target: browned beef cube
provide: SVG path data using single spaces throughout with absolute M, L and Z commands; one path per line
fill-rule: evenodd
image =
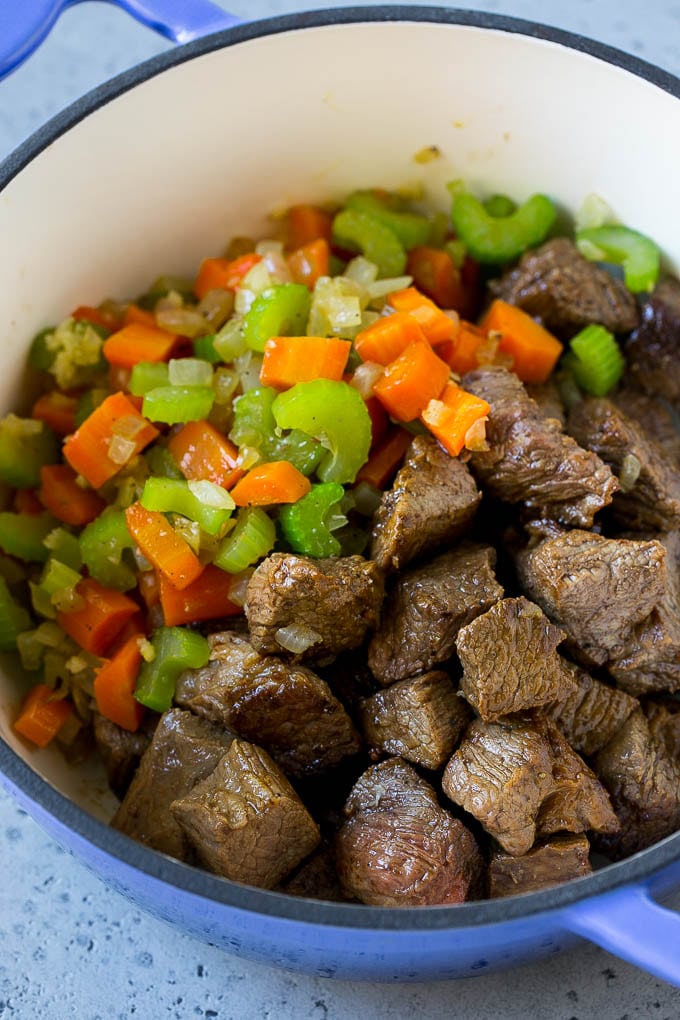
M 596 680 L 581 668 L 565 662 L 575 684 L 575 690 L 544 709 L 557 725 L 571 746 L 581 754 L 592 756 L 609 742 L 637 705 L 637 700 L 625 693 Z
M 467 466 L 459 458 L 451 457 L 432 437 L 420 436 L 415 438 L 391 489 L 385 492 L 374 519 L 370 557 L 384 569 L 402 570 L 410 561 L 449 545 L 467 531 L 482 497 Z
M 536 821 L 541 804 L 554 789 L 552 752 L 547 737 L 531 722 L 517 718 L 499 723 L 486 723 L 477 719 L 470 724 L 462 742 L 446 766 L 442 781 L 443 790 L 448 797 L 475 817 L 506 851 L 513 855 L 525 854 L 534 845 L 536 834 Z
M 455 650 L 455 639 L 460 628 L 493 605 L 504 593 L 494 576 L 495 551 L 487 546 L 464 544 L 457 549 L 443 554 L 425 565 L 412 568 L 396 578 L 386 598 L 381 624 L 371 641 L 368 654 L 369 665 L 374 676 L 384 686 L 401 679 L 416 676 L 449 659 Z
M 490 899 L 533 892 L 560 884 L 590 874 L 592 870 L 589 859 L 589 841 L 584 835 L 555 836 L 537 845 L 520 858 L 497 850 L 492 856 L 488 867 L 489 893 Z
M 622 652 L 636 624 L 647 617 L 662 596 L 666 583 L 665 550 L 658 541 L 607 539 L 596 533 L 575 530 L 550 537 L 517 555 L 517 568 L 523 589 L 568 636 L 571 649 L 578 658 L 590 664 L 603 664 Z
M 653 735 L 644 713 L 637 709 L 629 717 L 615 736 L 596 756 L 593 763 L 594 770 L 608 790 L 621 827 L 618 833 L 609 836 L 601 835 L 594 840 L 594 845 L 612 859 L 618 860 L 649 846 L 680 828 L 680 763 L 668 755 L 667 750 Z
M 336 846 L 337 869 L 343 886 L 350 895 L 365 903 L 380 906 L 418 906 L 458 903 L 476 896 L 480 890 L 483 862 L 474 838 L 465 826 L 439 805 L 435 791 L 409 764 L 398 758 L 392 758 L 369 768 L 358 781 L 351 792 L 346 805 L 348 819 L 338 834 Z
M 621 489 L 614 497 L 611 508 L 613 514 L 622 525 L 639 530 L 655 529 L 666 531 L 680 526 L 680 475 L 676 464 L 665 452 L 662 446 L 634 420 L 608 399 L 589 397 L 575 404 L 570 411 L 567 424 L 568 431 L 581 445 L 594 452 L 610 466 L 619 479 Z
M 539 606 L 523 597 L 503 599 L 459 631 L 456 641 L 457 652 L 464 669 L 460 691 L 485 721 L 494 721 L 504 716 L 548 703 L 574 690 L 574 683 L 556 649 L 564 637 L 564 632 L 552 625 Z
M 654 741 L 664 748 L 670 758 L 680 762 L 680 701 L 673 698 L 662 698 L 660 699 L 646 699 L 642 706 Z
M 566 419 L 566 412 L 558 386 L 553 377 L 541 384 L 525 384 L 526 390 L 531 399 L 535 401 L 543 418 L 551 418 L 557 420 L 563 427 Z
M 141 727 L 135 732 L 126 731 L 96 711 L 93 715 L 93 729 L 97 750 L 103 762 L 110 788 L 120 800 L 124 797 L 144 752 L 150 743 L 159 718 L 155 713 L 147 714 Z
M 642 428 L 646 435 L 651 436 L 663 449 L 676 466 L 680 465 L 680 433 L 676 427 L 674 415 L 668 405 L 658 398 L 631 389 L 623 388 L 615 393 L 611 399 L 629 417 L 634 419 Z
M 359 646 L 363 641 L 368 631 L 376 627 L 384 594 L 383 576 L 376 564 L 357 555 L 324 559 L 313 559 L 292 554 L 274 553 L 259 565 L 249 582 L 245 607 L 253 646 L 261 653 L 286 654 L 282 641 L 289 643 L 292 629 L 293 637 L 309 641 L 308 647 L 296 655 L 300 659 L 322 659 Z
M 578 446 L 574 439 L 564 433 L 557 419 L 543 417 L 537 404 L 528 395 L 521 381 L 511 372 L 493 366 L 475 370 L 466 374 L 462 382 L 463 388 L 487 401 L 491 408 L 486 428 L 489 450 L 471 453 L 470 467 L 483 489 L 500 500 L 523 506 L 534 517 L 545 517 L 569 526 L 591 527 L 596 512 L 609 504 L 618 488 L 618 483 L 611 470 L 597 455 Z
M 459 697 L 448 675 L 442 671 L 432 671 L 417 678 L 400 681 L 362 701 L 359 710 L 360 723 L 366 740 L 370 748 L 376 751 L 398 756 L 430 770 L 441 769 L 452 753 L 471 717 L 471 711 L 463 699 Z
M 360 749 L 361 741 L 344 707 L 333 694 L 327 683 L 306 667 L 286 663 L 273 656 L 261 656 L 243 636 L 225 630 L 210 636 L 211 655 L 209 663 L 202 669 L 186 671 L 180 678 L 176 692 L 176 702 L 215 722 L 233 729 L 239 736 L 254 741 L 267 750 L 287 774 L 300 777 L 329 769 Z
M 320 838 L 318 827 L 285 776 L 267 753 L 257 746 L 236 738 L 209 776 L 172 804 L 172 813 L 195 850 L 198 859 L 207 869 L 234 881 L 271 889 L 317 847 Z
M 678 338 L 680 334 L 680 282 L 674 278 L 667 278 L 660 283 L 643 307 L 640 325 L 633 334 L 627 348 L 628 374 L 633 382 L 648 394 L 666 399 L 676 407 L 680 407 L 680 362 L 678 358 Z
M 233 739 L 233 735 L 188 712 L 173 708 L 162 716 L 155 731 L 152 742 L 144 753 L 138 769 L 125 797 L 110 824 L 135 839 L 169 855 L 184 860 L 190 860 L 192 856 L 190 845 L 170 810 L 170 803 L 187 793 L 198 783 L 211 773 Z
M 333 847 L 329 844 L 323 843 L 307 860 L 278 886 L 278 891 L 300 897 L 336 902 L 346 902 L 354 900 L 343 889 L 337 872 Z
M 638 313 L 635 299 L 622 283 L 600 267 L 585 259 L 571 240 L 564 238 L 557 238 L 525 253 L 520 260 L 519 264 L 489 286 L 492 294 L 520 307 L 530 315 L 541 319 L 544 325 L 558 336 L 569 338 L 589 323 L 598 323 L 615 333 L 626 333 L 635 328 L 638 322 Z

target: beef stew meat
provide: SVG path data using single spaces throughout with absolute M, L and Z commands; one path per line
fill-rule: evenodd
M 458 694 L 447 673 L 441 670 L 427 673 L 417 678 L 400 681 L 362 701 L 359 708 L 360 725 L 372 756 L 383 754 L 399 756 L 428 770 L 439 770 L 444 766 L 453 752 L 472 715 L 470 708 Z
M 676 469 L 680 466 L 680 436 L 674 415 L 669 405 L 659 398 L 628 388 L 624 387 L 611 395 L 610 399 L 630 418 L 636 421 L 646 435 L 659 444 Z
M 456 647 L 463 669 L 461 692 L 484 721 L 494 721 L 506 715 L 546 704 L 574 691 L 574 682 L 556 649 L 565 636 L 563 631 L 551 623 L 539 606 L 523 597 L 503 599 L 458 632 Z
M 566 410 L 564 406 L 558 385 L 554 378 L 550 378 L 546 382 L 539 384 L 525 384 L 525 388 L 528 395 L 537 405 L 543 418 L 551 418 L 557 421 L 564 427 L 566 420 Z
M 320 660 L 359 646 L 368 632 L 376 627 L 384 594 L 383 576 L 376 564 L 358 555 L 337 558 L 317 559 L 291 554 L 273 553 L 257 567 L 248 584 L 245 607 L 252 644 L 259 653 L 285 655 L 282 632 L 292 628 L 295 636 L 309 641 L 308 647 L 296 655 L 298 659 Z
M 295 896 L 332 902 L 357 902 L 342 887 L 337 871 L 333 846 L 327 842 L 322 842 L 318 849 L 277 886 L 277 891 Z
M 209 775 L 171 805 L 172 814 L 193 847 L 201 864 L 212 872 L 233 880 L 272 889 L 318 846 L 320 838 L 318 827 L 291 785 L 267 753 L 251 743 L 236 738 Z
M 385 492 L 374 518 L 370 550 L 371 559 L 385 570 L 400 570 L 413 560 L 451 544 L 468 530 L 482 497 L 467 467 L 460 459 L 449 456 L 432 437 L 418 436 L 413 441 L 391 489 Z
M 627 359 L 627 379 L 635 386 L 651 396 L 662 398 L 680 410 L 680 363 L 678 359 L 678 338 L 680 334 L 680 280 L 668 278 L 660 282 L 643 306 L 639 326 L 632 334 L 626 349 Z
M 255 741 L 266 750 L 289 776 L 302 777 L 335 768 L 345 757 L 358 753 L 361 740 L 344 706 L 334 695 L 326 682 L 305 666 L 286 663 L 274 656 L 260 656 L 244 636 L 228 631 L 214 633 L 210 638 L 211 654 L 209 664 L 201 669 L 184 671 L 178 682 L 175 698 L 178 704 L 216 723 L 229 728 L 245 739 Z
M 517 265 L 488 286 L 491 294 L 521 308 L 533 317 L 540 319 L 547 329 L 559 336 L 568 339 L 589 323 L 599 323 L 615 334 L 626 334 L 638 325 L 638 312 L 635 299 L 622 283 L 605 270 L 584 258 L 574 243 L 566 238 L 556 238 L 524 254 Z
M 152 739 L 159 717 L 154 713 L 147 714 L 139 730 L 131 732 L 122 728 L 96 711 L 93 715 L 93 731 L 97 750 L 104 765 L 109 785 L 114 794 L 122 800 L 133 778 L 142 756 Z
M 491 899 L 533 892 L 590 874 L 592 870 L 589 858 L 589 841 L 585 835 L 565 835 L 551 837 L 535 846 L 522 856 L 516 857 L 497 849 L 491 856 L 488 867 L 488 894 Z
M 494 577 L 495 551 L 489 546 L 465 543 L 453 550 L 442 554 L 426 564 L 409 569 L 397 577 L 389 587 L 382 614 L 382 620 L 368 647 L 368 663 L 377 682 L 385 687 L 398 680 L 416 676 L 446 662 L 454 654 L 456 636 L 461 627 L 489 608 L 503 596 L 503 590 Z
M 463 388 L 488 402 L 491 408 L 486 432 L 489 449 L 470 453 L 470 468 L 484 491 L 505 502 L 522 506 L 533 517 L 544 517 L 571 527 L 592 527 L 595 514 L 610 503 L 619 485 L 610 468 L 594 453 L 579 446 L 573 438 L 565 434 L 556 419 L 543 417 L 539 406 L 529 397 L 523 383 L 512 373 L 496 365 L 467 372 L 462 381 Z
M 680 701 L 674 698 L 667 697 L 658 699 L 646 699 L 643 703 L 643 707 L 653 739 L 663 748 L 670 758 L 680 762 Z
M 628 694 L 593 677 L 580 667 L 564 661 L 564 666 L 570 673 L 575 686 L 571 692 L 564 692 L 553 704 L 544 706 L 544 711 L 556 724 L 574 750 L 587 757 L 592 756 L 608 743 L 620 728 L 634 709 L 638 707 L 638 701 Z
M 360 778 L 352 790 L 346 804 L 347 819 L 337 836 L 336 857 L 339 876 L 343 886 L 350 895 L 364 903 L 379 906 L 419 906 L 459 903 L 480 895 L 483 872 L 483 860 L 472 833 L 448 811 L 439 805 L 435 790 L 406 762 L 399 758 L 391 758 L 368 769 Z

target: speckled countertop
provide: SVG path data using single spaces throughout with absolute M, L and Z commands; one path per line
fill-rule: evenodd
M 0 793 L 0 1018 L 112 1020 L 208 1017 L 232 1020 L 350 1020 L 360 1015 L 381 1018 L 480 1018 L 496 1020 L 679 1020 L 680 992 L 587 944 L 540 964 L 470 982 L 417 984 L 401 987 L 331 981 L 292 975 L 233 958 L 184 936 L 140 912 L 107 888 L 48 838 L 6 795 Z M 89 88 L 169 45 L 112 7 L 90 4 L 67 11 L 40 52 L 0 86 L 0 160 L 39 125 Z M 526 0 L 478 0 L 476 8 L 545 22 L 602 40 L 680 74 L 680 3 L 676 0 Z M 340 1 L 307 5 L 277 0 L 225 3 L 221 4 L 244 18 L 262 17 L 306 7 L 344 6 Z M 0 0 L 0 4 L 19 3 L 23 0 Z M 680 909 L 680 895 L 670 902 Z

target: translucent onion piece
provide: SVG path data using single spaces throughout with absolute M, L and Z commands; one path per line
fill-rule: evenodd
M 229 588 L 229 599 L 234 605 L 242 607 L 245 605 L 249 581 L 250 581 L 255 569 L 249 568 L 237 574 L 233 575 Z
M 212 386 L 213 380 L 213 368 L 210 363 L 199 358 L 187 358 L 170 359 L 168 366 L 170 386 Z
M 464 445 L 466 449 L 477 452 L 489 450 L 489 445 L 486 439 L 486 424 L 487 418 L 483 417 L 478 420 L 466 431 Z
M 213 387 L 215 391 L 215 401 L 219 404 L 230 404 L 233 396 L 239 384 L 239 374 L 234 370 L 222 367 L 218 367 L 213 378 Z
M 370 398 L 373 394 L 373 389 L 375 384 L 384 374 L 384 366 L 368 361 L 366 361 L 358 366 L 355 370 L 350 383 L 361 395 L 365 399 Z
M 584 199 L 575 216 L 575 229 L 577 233 L 582 230 L 598 227 L 616 222 L 611 208 L 603 198 L 596 193 L 590 193 Z
M 189 480 L 187 484 L 190 492 L 204 505 L 212 508 L 221 509 L 233 509 L 235 505 L 234 501 L 228 491 L 218 484 L 205 480 Z
M 195 554 L 199 553 L 201 542 L 201 531 L 200 526 L 197 522 L 191 521 L 181 516 L 176 515 L 173 521 L 173 527 L 176 533 L 180 535 L 187 543 Z
M 130 459 L 136 452 L 136 444 L 134 440 L 128 439 L 118 435 L 113 435 L 108 446 L 108 457 L 113 463 L 121 466 L 127 464 Z
M 133 439 L 147 426 L 145 421 L 141 416 L 126 415 L 116 420 L 112 427 L 112 433 L 126 439 Z
M 176 309 L 163 309 L 156 311 L 155 316 L 156 322 L 159 327 L 172 333 L 191 338 L 210 333 L 210 326 L 204 317 L 194 309 L 185 307 Z
M 620 490 L 624 493 L 630 492 L 633 488 L 639 477 L 641 469 L 641 462 L 634 454 L 628 453 L 623 457 L 622 468 L 619 477 Z
M 212 329 L 220 329 L 229 318 L 234 308 L 234 295 L 232 291 L 221 289 L 214 289 L 209 291 L 199 303 L 196 310 L 201 314 Z
M 367 291 L 370 299 L 385 297 L 389 294 L 406 288 L 410 286 L 413 278 L 406 275 L 398 277 L 377 280 L 367 286 Z
M 300 654 L 304 652 L 313 645 L 321 640 L 321 635 L 310 627 L 302 624 L 290 624 L 292 625 L 280 628 L 275 633 L 275 640 L 281 647 L 293 654 Z
M 343 276 L 356 282 L 365 288 L 376 280 L 378 276 L 378 268 L 376 264 L 367 259 L 363 256 L 357 256 L 349 262 L 344 271 Z

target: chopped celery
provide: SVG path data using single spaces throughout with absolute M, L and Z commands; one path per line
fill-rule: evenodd
M 333 222 L 333 237 L 337 244 L 354 250 L 358 249 L 370 261 L 377 265 L 381 276 L 388 277 L 402 275 L 406 266 L 406 252 L 403 245 L 392 229 L 371 215 L 348 207 L 336 215 Z
M 40 470 L 42 466 L 56 463 L 59 459 L 59 444 L 54 432 L 43 422 L 35 419 L 21 418 L 13 414 L 9 414 L 0 421 L 0 480 L 16 488 L 34 488 L 40 486 Z
M 136 586 L 136 575 L 131 565 L 126 564 L 123 557 L 126 550 L 133 550 L 134 542 L 127 528 L 124 511 L 108 507 L 93 521 L 84 528 L 79 539 L 83 561 L 90 575 L 102 584 L 119 591 L 128 591 Z
M 576 236 L 576 243 L 583 255 L 588 259 L 609 262 L 623 267 L 625 284 L 633 294 L 652 290 L 658 280 L 660 261 L 660 252 L 658 246 L 648 237 L 627 227 L 618 225 L 606 225 L 580 230 Z
M 383 198 L 370 191 L 358 191 L 349 195 L 345 203 L 347 208 L 369 215 L 393 232 L 407 251 L 416 246 L 428 244 L 431 234 L 431 223 L 426 217 L 394 207 L 394 200 L 390 201 L 390 196 Z
M 136 396 L 143 396 L 152 389 L 169 385 L 169 374 L 168 365 L 163 362 L 155 362 L 141 361 L 134 365 L 131 372 L 129 388 L 131 393 Z
M 39 585 L 50 597 L 65 591 L 74 589 L 81 579 L 80 573 L 51 556 L 46 563 L 40 580 Z
M 44 544 L 54 558 L 76 571 L 80 570 L 83 564 L 79 538 L 60 526 L 53 529 L 45 538 Z
M 142 413 L 148 420 L 169 424 L 183 423 L 194 420 L 202 420 L 208 416 L 214 401 L 214 392 L 211 386 L 168 386 L 156 387 L 147 392 L 144 398 Z
M 516 211 L 517 207 L 516 203 L 508 196 L 501 194 L 495 194 L 484 201 L 483 205 L 489 215 L 495 218 L 503 218 L 511 215 Z
M 591 324 L 579 332 L 570 342 L 570 351 L 563 361 L 571 371 L 579 386 L 588 393 L 597 396 L 603 396 L 615 387 L 624 372 L 625 361 L 618 344 L 612 334 L 601 325 Z
M 154 444 L 145 451 L 144 456 L 151 474 L 165 478 L 182 479 L 184 476 L 178 466 L 177 463 L 167 447 L 158 444 Z
M 332 532 L 347 524 L 347 518 L 340 512 L 340 504 L 344 496 L 343 486 L 336 482 L 327 482 L 313 486 L 310 492 L 295 503 L 287 505 L 281 508 L 278 519 L 282 534 L 291 549 L 295 552 L 313 557 L 338 556 L 342 546 Z
M 178 678 L 184 670 L 201 668 L 208 664 L 210 656 L 210 647 L 206 638 L 196 632 L 180 627 L 160 627 L 155 632 L 151 640 L 155 654 L 152 660 L 143 662 L 137 679 L 134 696 L 140 703 L 157 712 L 165 712 L 171 707 Z
M 215 536 L 220 534 L 230 517 L 235 505 L 227 491 L 210 482 L 196 483 L 205 487 L 205 491 L 198 489 L 199 494 L 203 492 L 205 498 L 202 500 L 190 482 L 168 478 L 150 477 L 146 482 L 140 500 L 142 506 L 149 510 L 178 513 L 192 521 L 196 522 L 204 533 Z
M 57 525 L 56 520 L 49 514 L 23 515 L 7 511 L 0 513 L 0 548 L 7 554 L 28 562 L 43 562 L 47 560 L 49 553 L 44 541 L 47 536 Z
M 214 344 L 215 338 L 213 334 L 196 337 L 193 341 L 193 348 L 194 356 L 201 359 L 214 364 L 219 363 L 223 360 L 221 356 L 215 348 Z
M 213 560 L 213 564 L 226 572 L 236 574 L 253 564 L 268 554 L 274 546 L 276 535 L 275 525 L 265 511 L 257 507 L 243 508 L 239 513 L 235 529 L 222 542 Z
M 267 289 L 257 295 L 243 319 L 243 333 L 247 347 L 260 353 L 264 351 L 266 342 L 273 336 L 290 335 L 305 335 L 311 300 L 309 290 L 304 284 L 284 283 Z
M 498 264 L 512 260 L 522 254 L 526 249 L 538 244 L 545 239 L 556 217 L 556 209 L 551 200 L 544 195 L 536 194 L 532 196 L 508 215 L 500 216 L 492 215 L 475 196 L 461 189 L 460 182 L 454 181 L 447 186 L 453 198 L 452 213 L 452 223 L 457 236 L 463 243 L 472 257 L 483 263 Z
M 272 410 L 272 406 L 278 394 L 274 388 L 258 386 L 237 398 L 234 404 L 234 423 L 229 437 L 237 446 L 257 449 L 263 461 L 289 460 L 302 474 L 309 475 L 314 471 L 324 453 L 323 447 L 306 433 L 296 429 L 283 433 L 278 429 Z
M 0 577 L 0 651 L 16 650 L 17 646 L 17 639 L 20 634 L 30 629 L 32 625 L 31 617 L 27 610 L 18 603 L 12 596 L 4 578 Z
M 168 381 L 171 386 L 212 386 L 213 376 L 213 368 L 211 363 L 200 358 L 184 357 L 170 360 L 168 366 Z

